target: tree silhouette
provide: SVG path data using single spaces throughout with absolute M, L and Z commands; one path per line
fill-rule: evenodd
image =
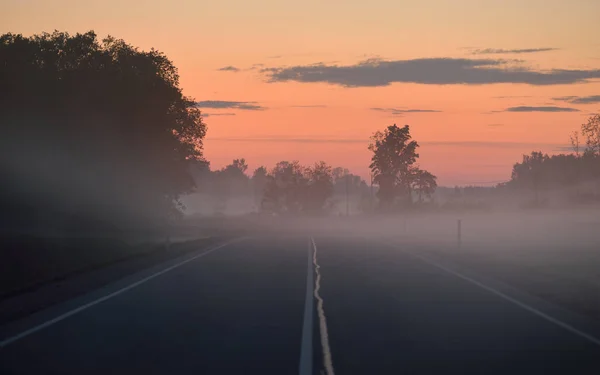
M 268 179 L 268 173 L 266 167 L 260 166 L 254 170 L 253 174 L 251 178 L 252 192 L 255 204 L 258 206 L 260 206 Z
M 212 183 L 212 194 L 215 199 L 214 202 L 215 206 L 214 207 L 215 211 L 220 212 L 224 211 L 230 198 L 235 195 L 245 195 L 248 191 L 250 178 L 244 173 L 248 170 L 248 166 L 243 158 L 241 159 L 234 159 L 231 164 L 228 165 L 219 170 L 214 171 L 211 175 Z
M 534 192 L 535 196 L 535 203 L 539 205 L 539 190 L 544 181 L 543 181 L 545 173 L 544 169 L 544 164 L 548 159 L 548 155 L 545 155 L 540 152 L 532 152 L 531 155 L 523 155 L 522 163 L 518 163 L 513 167 L 512 178 L 519 181 L 523 184 L 530 185 Z
M 587 147 L 586 151 L 591 153 L 597 156 L 600 156 L 600 114 L 596 114 L 590 117 L 589 117 L 587 122 L 581 126 L 581 133 L 585 138 Z
M 412 189 L 417 192 L 419 202 L 423 202 L 423 197 L 430 199 L 437 187 L 437 177 L 427 171 L 416 168 L 413 172 L 412 185 Z
M 411 194 L 412 172 L 412 168 L 419 156 L 416 150 L 419 146 L 417 142 L 412 140 L 408 124 L 401 128 L 394 124 L 386 128 L 384 132 L 378 131 L 372 136 L 369 150 L 373 152 L 372 161 L 370 167 L 373 174 L 374 182 L 379 185 L 378 196 L 380 204 L 380 208 L 384 208 L 392 207 L 397 196 L 402 196 L 408 201 L 412 201 Z
M 114 219 L 128 217 L 159 217 L 176 212 L 178 195 L 191 190 L 194 184 L 189 172 L 190 161 L 202 159 L 202 141 L 207 130 L 194 100 L 182 95 L 177 69 L 163 53 L 155 50 L 141 51 L 121 40 L 109 37 L 99 42 L 95 32 L 72 35 L 62 32 L 46 33 L 29 37 L 9 33 L 0 36 L 0 79 L 2 86 L 0 93 L 0 149 L 2 153 L 0 171 L 3 181 L 11 181 L 15 191 L 2 195 L 4 206 L 42 196 L 46 205 L 64 208 L 68 211 Z
M 266 177 L 266 182 L 261 207 L 263 211 L 292 214 L 311 213 L 320 213 L 327 209 L 329 199 L 333 193 L 333 182 L 332 167 L 323 162 L 316 163 L 311 167 L 304 167 L 297 161 L 290 162 L 282 161 L 277 164 Z
M 317 213 L 325 209 L 327 201 L 333 194 L 333 184 L 332 167 L 322 161 L 314 164 L 313 168 L 307 168 L 305 171 L 308 182 L 307 189 L 303 204 L 303 210 L 307 212 Z
M 533 152 L 529 155 L 523 155 L 522 162 L 514 164 L 511 176 L 511 180 L 501 187 L 508 189 L 523 189 L 532 190 L 534 194 L 534 201 L 537 206 L 540 203 L 539 194 L 541 190 L 556 188 L 567 188 L 573 186 L 577 186 L 577 196 L 580 196 L 580 188 L 578 184 L 594 181 L 600 181 L 600 157 L 588 150 L 581 155 L 573 154 L 561 154 L 549 156 L 540 152 Z

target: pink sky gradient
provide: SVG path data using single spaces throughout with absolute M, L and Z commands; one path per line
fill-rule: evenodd
M 368 138 L 375 131 L 392 124 L 409 124 L 414 138 L 422 144 L 420 165 L 438 176 L 441 185 L 489 184 L 509 179 L 512 164 L 534 149 L 556 154 L 569 144 L 569 133 L 579 127 L 590 113 L 600 111 L 600 102 L 580 104 L 552 98 L 568 96 L 586 97 L 600 95 L 600 80 L 595 78 L 581 83 L 538 85 L 509 83 L 495 84 L 438 84 L 392 83 L 387 86 L 350 88 L 327 83 L 269 82 L 260 67 L 279 68 L 321 63 L 328 66 L 352 66 L 363 60 L 376 57 L 388 61 L 430 58 L 503 59 L 520 68 L 544 72 L 551 69 L 590 70 L 600 69 L 600 24 L 596 21 L 600 11 L 600 1 L 516 0 L 342 1 L 307 1 L 303 2 L 271 1 L 107 1 L 92 3 L 77 1 L 6 0 L 0 3 L 0 31 L 29 35 L 56 29 L 73 33 L 94 29 L 100 37 L 113 35 L 143 49 L 156 48 L 166 53 L 179 69 L 184 93 L 199 100 L 251 102 L 266 109 L 258 111 L 233 108 L 203 109 L 209 129 L 205 145 L 205 155 L 213 168 L 220 168 L 235 158 L 245 157 L 252 168 L 262 165 L 270 167 L 278 161 L 295 159 L 308 164 L 322 159 L 336 166 L 344 166 L 367 178 L 369 161 Z M 578 112 L 502 112 L 515 106 L 574 108 Z M 472 54 L 477 49 L 514 49 L 556 48 L 552 51 L 520 53 Z M 406 113 L 399 117 L 370 108 L 386 108 L 438 110 L 434 113 Z M 217 70 L 227 66 L 237 67 L 237 72 Z

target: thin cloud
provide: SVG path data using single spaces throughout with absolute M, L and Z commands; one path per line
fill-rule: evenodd
M 237 114 L 229 112 L 227 113 L 204 113 L 203 111 L 202 116 L 202 117 L 206 117 L 221 116 L 234 116 Z
M 558 69 L 546 71 L 537 71 L 521 66 L 509 66 L 510 60 L 500 59 L 433 58 L 424 58 L 420 59 L 387 61 L 379 59 L 371 59 L 360 62 L 354 65 L 333 65 L 319 64 L 269 68 L 261 69 L 262 73 L 266 75 L 268 82 L 286 82 L 291 81 L 307 83 L 326 83 L 348 87 L 368 87 L 387 86 L 393 83 L 411 83 L 441 85 L 459 84 L 468 85 L 475 85 L 509 83 L 518 83 L 532 85 L 550 85 L 584 83 L 596 78 L 600 78 L 600 69 L 590 70 L 580 70 Z
M 289 107 L 296 108 L 325 108 L 328 106 L 326 105 L 293 105 Z
M 471 53 L 474 54 L 515 54 L 534 53 L 552 51 L 558 50 L 558 48 L 537 48 L 515 49 L 502 49 L 487 48 L 483 49 L 476 49 Z
M 393 115 L 397 115 L 401 116 L 407 113 L 438 113 L 443 112 L 439 110 L 425 109 L 406 109 L 390 108 L 386 108 L 372 107 L 374 108 L 370 108 L 370 110 L 387 113 Z
M 342 143 L 361 144 L 369 144 L 369 138 L 348 138 L 344 139 L 332 138 L 306 137 L 300 138 L 272 136 L 274 137 L 219 137 L 206 139 L 207 141 L 230 142 L 234 142 L 269 143 L 273 142 L 278 143 L 323 143 L 338 144 Z M 423 146 L 439 146 L 466 147 L 505 148 L 518 149 L 555 148 L 565 146 L 564 144 L 546 143 L 507 142 L 500 141 L 496 142 L 490 141 L 429 141 L 427 142 L 418 142 Z
M 530 98 L 533 96 L 527 95 L 522 95 L 524 96 L 516 95 L 509 95 L 505 96 L 494 96 L 493 98 L 500 99 L 504 99 L 521 98 Z
M 235 142 L 270 142 L 283 143 L 281 142 L 290 143 L 367 143 L 370 141 L 367 139 L 347 139 L 325 138 L 299 138 L 277 137 L 251 137 L 247 138 L 227 137 L 222 137 L 218 138 L 211 138 L 210 141 Z
M 505 124 L 497 123 L 491 123 L 493 124 L 489 124 L 486 126 L 493 127 L 503 127 L 504 125 Z
M 218 71 L 222 71 L 239 72 L 240 70 L 240 69 L 236 67 L 232 66 L 224 66 L 226 67 L 219 68 Z
M 252 67 L 245 69 L 249 71 L 250 70 L 255 70 L 259 68 L 262 68 L 266 65 L 262 63 L 256 63 L 258 64 L 254 64 L 251 66 Z
M 552 100 L 561 101 L 565 101 L 574 104 L 593 104 L 600 103 L 600 95 L 594 95 L 590 96 L 586 96 L 582 97 L 576 96 L 568 96 L 558 97 L 552 98 Z
M 566 107 L 546 106 L 540 106 L 536 107 L 532 106 L 518 106 L 516 107 L 511 107 L 504 110 L 504 112 L 580 112 L 578 109 Z
M 573 99 L 577 98 L 577 96 L 563 96 L 561 97 L 555 97 L 551 98 L 552 100 L 557 101 L 569 101 Z
M 199 108 L 227 109 L 255 110 L 265 110 L 266 108 L 254 102 L 227 101 L 215 101 L 210 100 L 204 101 L 196 102 L 196 106 Z

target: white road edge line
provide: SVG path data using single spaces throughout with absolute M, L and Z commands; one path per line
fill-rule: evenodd
M 385 242 L 386 244 L 390 245 L 411 256 L 460 278 L 477 286 L 506 300 L 562 328 L 570 332 L 595 344 L 600 346 L 600 339 L 599 339 L 555 318 L 508 295 L 470 277 L 464 275 L 440 264 L 432 260 L 417 254 L 402 249 L 397 245 Z
M 319 270 L 320 267 L 317 262 L 317 248 L 313 237 L 311 237 L 312 246 L 314 250 L 313 255 L 313 264 L 315 268 L 316 276 L 314 296 L 317 300 L 317 309 L 319 321 L 321 344 L 323 355 L 323 361 L 326 373 L 326 375 L 334 375 L 334 371 L 330 347 L 328 337 L 328 332 L 326 319 L 323 306 L 323 300 L 319 294 L 321 276 Z
M 314 282 L 312 248 L 311 240 L 308 237 L 307 258 L 307 272 L 306 287 L 305 304 L 301 346 L 299 370 L 299 375 L 313 375 L 313 369 L 313 302 Z
M 207 255 L 219 249 L 229 245 L 242 239 L 236 239 L 214 247 L 200 254 L 194 256 L 178 263 L 153 274 L 135 282 L 114 292 L 83 305 L 67 312 L 59 316 L 18 334 L 1 341 L 0 342 L 0 349 L 21 339 L 50 326 L 100 303 L 110 299 L 142 284 L 161 275 L 203 256 Z

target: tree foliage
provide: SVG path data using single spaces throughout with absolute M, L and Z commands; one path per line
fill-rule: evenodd
M 581 126 L 581 133 L 585 138 L 587 147 L 586 152 L 590 153 L 597 156 L 600 156 L 600 114 L 596 114 L 590 117 L 589 117 L 587 122 Z
M 263 210 L 281 213 L 297 214 L 302 213 L 320 213 L 327 209 L 328 202 L 333 193 L 333 180 L 332 167 L 321 161 L 310 167 L 305 167 L 296 162 L 280 161 L 271 171 L 267 177 L 262 204 Z
M 127 214 L 156 217 L 175 210 L 178 196 L 194 187 L 189 171 L 189 161 L 202 160 L 202 141 L 207 130 L 193 99 L 184 96 L 180 87 L 177 69 L 164 54 L 156 50 L 142 51 L 121 40 L 110 37 L 100 41 L 92 30 L 84 34 L 69 35 L 63 32 L 46 33 L 29 37 L 9 33 L 0 36 L 0 83 L 0 133 L 2 158 L 1 173 L 13 186 L 26 187 L 31 191 L 18 191 L 20 199 L 28 199 L 42 191 L 52 197 L 49 201 L 78 212 L 98 214 L 102 212 L 113 218 Z M 5 201 L 16 197 L 14 192 L 4 196 Z
M 538 201 L 540 192 L 547 189 L 564 188 L 576 185 L 583 182 L 596 180 L 600 179 L 600 156 L 587 152 L 581 155 L 571 154 L 560 154 L 550 156 L 541 152 L 533 152 L 529 155 L 523 155 L 522 162 L 514 164 L 511 176 L 511 180 L 503 186 L 509 189 L 513 189 L 530 190 L 534 193 L 536 202 Z
M 369 149 L 373 154 L 370 166 L 374 181 L 379 186 L 378 195 L 380 207 L 390 208 L 394 205 L 396 198 L 401 197 L 408 203 L 412 203 L 412 191 L 415 186 L 422 186 L 421 195 L 431 195 L 435 189 L 435 177 L 428 172 L 419 170 L 415 165 L 419 155 L 417 151 L 418 143 L 412 139 L 408 124 L 401 128 L 394 124 L 386 128 L 383 132 L 379 131 L 372 136 Z M 416 177 L 421 177 L 420 185 L 415 185 Z
M 252 192 L 255 204 L 258 206 L 260 206 L 268 179 L 268 172 L 266 167 L 262 166 L 256 168 L 253 173 L 251 178 Z
M 417 192 L 419 202 L 423 202 L 425 198 L 431 199 L 431 198 L 437 187 L 437 177 L 427 171 L 416 168 L 413 171 L 411 182 L 412 184 L 412 190 Z

